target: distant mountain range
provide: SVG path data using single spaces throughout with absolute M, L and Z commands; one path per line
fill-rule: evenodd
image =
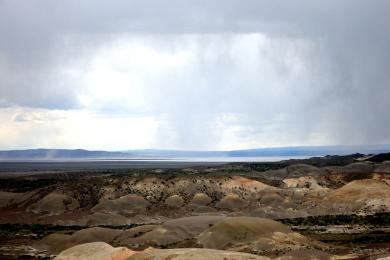
M 100 151 L 92 151 L 80 149 L 28 149 L 26 150 L 12 150 L 0 151 L 0 159 L 66 159 L 89 158 L 126 158 L 131 155 L 127 153 L 118 152 Z
M 361 145 L 359 146 L 305 146 L 289 147 L 265 148 L 241 150 L 223 151 L 197 151 L 175 150 L 165 150 L 151 149 L 139 150 L 117 151 L 94 151 L 79 149 L 39 149 L 17 150 L 12 150 L 0 151 L 0 159 L 5 160 L 30 160 L 71 159 L 126 159 L 149 158 L 197 158 L 230 157 L 250 157 L 295 156 L 314 156 L 337 155 L 343 155 L 356 153 L 371 154 L 390 152 L 390 145 Z

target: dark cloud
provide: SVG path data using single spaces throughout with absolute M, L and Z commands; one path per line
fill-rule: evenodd
M 188 71 L 180 78 L 170 75 L 164 76 L 172 85 L 187 84 L 185 88 L 173 87 L 166 98 L 166 103 L 162 102 L 154 109 L 167 114 L 169 129 L 182 133 L 177 142 L 186 145 L 188 135 L 201 142 L 210 130 L 209 124 L 217 118 L 220 113 L 234 113 L 248 117 L 240 123 L 250 134 L 263 131 L 264 124 L 258 122 L 272 122 L 276 116 L 282 117 L 283 124 L 295 133 L 296 142 L 302 142 L 312 134 L 320 131 L 326 132 L 329 143 L 378 143 L 389 142 L 390 118 L 388 111 L 390 96 L 390 31 L 389 26 L 390 2 L 386 0 L 360 1 L 318 1 L 314 0 L 290 1 L 275 0 L 271 1 L 254 0 L 250 1 L 221 0 L 213 1 L 200 0 L 186 1 L 177 0 L 169 1 L 91 1 L 22 1 L 0 0 L 0 106 L 12 104 L 23 106 L 67 109 L 80 107 L 78 95 L 82 87 L 78 77 L 64 72 L 64 68 L 74 66 L 87 67 L 89 57 L 104 44 L 124 35 L 153 35 L 156 49 L 163 48 L 164 40 L 157 40 L 172 35 L 227 35 L 221 45 L 221 58 L 198 63 L 204 66 L 197 71 Z M 272 86 L 265 86 L 251 80 L 260 78 L 243 73 L 229 59 L 229 35 L 257 32 L 267 35 L 271 43 L 261 57 L 274 61 L 274 67 L 280 78 L 290 79 L 291 68 L 284 63 L 287 47 L 291 50 L 295 42 L 305 42 L 311 46 L 303 50 L 297 47 L 297 53 L 305 63 L 308 70 L 301 86 L 296 82 L 277 82 Z M 200 39 L 197 44 L 205 51 L 209 49 L 210 39 L 202 43 Z M 289 90 L 284 93 L 278 93 L 277 86 L 289 84 Z M 186 107 L 179 111 L 175 110 L 172 103 Z M 81 64 L 79 58 L 85 56 L 86 64 Z M 195 134 L 191 129 L 200 129 Z

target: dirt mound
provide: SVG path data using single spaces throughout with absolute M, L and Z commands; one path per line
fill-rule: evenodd
M 157 225 L 144 225 L 140 226 L 128 229 L 124 231 L 119 235 L 112 241 L 112 245 L 116 246 L 127 245 L 132 244 L 132 239 L 140 236 L 146 233 L 151 231 L 157 227 Z
M 374 171 L 377 173 L 381 173 L 390 174 L 390 161 L 386 161 L 376 167 Z
M 245 190 L 249 192 L 258 192 L 267 189 L 276 189 L 275 187 L 268 185 L 256 180 L 250 179 L 240 176 L 232 176 L 229 180 L 225 181 L 222 185 L 223 190 L 228 192 L 237 191 L 237 189 L 241 189 Z
M 285 184 L 286 188 L 303 188 L 318 189 L 322 189 L 323 187 L 319 185 L 316 179 L 312 176 L 301 176 L 303 177 L 293 178 L 288 178 L 283 180 L 283 181 Z
M 211 207 L 207 206 L 202 206 L 190 205 L 186 208 L 189 209 L 192 211 L 192 215 L 199 215 L 206 214 L 208 215 L 213 214 L 218 212 L 217 210 Z
M 196 193 L 190 203 L 190 204 L 200 206 L 205 206 L 209 204 L 212 200 L 207 194 L 203 193 Z
M 136 253 L 133 251 L 126 248 L 122 247 L 115 248 L 106 243 L 102 242 L 94 242 L 92 243 L 88 243 L 74 246 L 63 251 L 56 257 L 53 259 L 60 260 L 76 260 L 80 259 L 89 260 L 93 260 L 97 259 L 102 260 L 125 260 Z
M 268 257 L 259 256 L 251 254 L 234 252 L 224 251 L 220 250 L 204 249 L 194 248 L 172 249 L 156 249 L 152 248 L 146 250 L 142 252 L 137 253 L 131 256 L 128 260 L 167 260 L 171 259 L 180 260 L 197 260 L 202 259 L 225 260 L 268 260 Z
M 0 191 L 0 208 L 9 206 L 15 203 L 15 202 L 19 197 L 23 195 L 23 193 L 18 193 L 10 192 Z
M 68 245 L 68 240 L 70 239 L 71 235 L 54 233 L 46 236 L 42 239 L 34 244 L 33 245 L 34 248 L 42 253 L 43 253 L 48 256 L 55 255 L 68 248 L 73 246 L 77 244 L 78 243 L 69 243 Z
M 266 180 L 273 181 L 279 181 L 289 177 L 289 175 L 286 167 L 281 169 L 273 170 L 267 170 L 263 172 L 258 173 L 258 176 L 260 176 Z
M 370 257 L 374 260 L 389 260 L 390 258 L 390 254 L 379 254 L 381 255 L 377 255 L 373 257 Z
M 139 214 L 133 217 L 129 217 L 114 213 L 95 212 L 95 213 L 84 215 L 80 218 L 77 218 L 77 216 L 69 218 L 69 215 L 63 219 L 58 219 L 52 223 L 56 225 L 69 226 L 86 226 L 90 227 L 103 226 L 123 226 L 131 224 L 159 223 L 159 224 L 169 219 L 164 217 L 156 215 L 149 216 L 145 215 Z
M 378 180 L 384 182 L 388 185 L 390 185 L 390 174 L 384 173 L 375 173 L 374 175 L 373 173 L 372 179 Z M 389 171 L 390 169 L 390 164 L 389 166 Z
M 280 252 L 300 249 L 312 246 L 319 246 L 320 244 L 292 231 L 286 226 L 278 222 L 268 219 L 249 217 L 228 217 L 201 233 L 198 237 L 198 243 L 205 248 L 219 249 L 246 252 L 261 254 L 270 254 Z
M 57 215 L 62 214 L 66 212 L 75 210 L 75 209 L 79 208 L 79 204 L 77 200 L 74 199 L 68 195 L 62 193 L 56 192 L 52 192 L 36 203 L 33 204 L 27 208 L 27 211 L 37 214 L 42 214 Z
M 73 246 L 86 243 L 97 242 L 104 242 L 108 243 L 123 232 L 122 230 L 110 229 L 108 228 L 94 227 L 81 230 L 76 232 L 71 235 L 57 234 L 52 234 L 45 237 L 33 245 L 37 250 L 46 252 L 47 255 L 54 255 L 59 253 L 64 250 Z
M 194 238 L 203 231 L 207 229 L 214 224 L 224 218 L 220 216 L 194 216 L 190 217 L 187 217 L 171 220 L 164 223 L 156 227 L 150 231 L 143 234 L 139 236 L 135 237 L 131 234 L 127 238 L 124 233 L 121 237 L 116 240 L 116 245 L 126 246 L 130 248 L 144 248 L 148 246 L 173 246 L 179 243 L 182 243 L 186 241 Z
M 336 190 L 332 191 L 323 199 L 322 203 L 327 206 L 335 208 L 335 210 L 347 212 L 350 211 L 365 210 L 370 209 L 371 212 L 378 211 L 390 211 L 390 186 L 385 182 L 379 180 L 369 179 L 363 179 L 361 180 L 356 180 L 349 183 Z
M 238 210 L 244 208 L 248 205 L 248 201 L 245 200 L 241 198 L 236 194 L 228 194 L 228 195 L 221 199 L 220 202 L 215 205 L 219 208 L 233 211 L 236 210 Z
M 274 259 L 277 260 L 300 260 L 304 259 L 319 260 L 327 260 L 338 259 L 335 256 L 319 250 L 308 249 L 304 249 L 302 250 L 298 250 L 290 252 L 280 257 Z M 344 259 L 345 258 L 341 258 L 339 259 Z
M 165 204 L 170 207 L 175 208 L 179 208 L 183 206 L 184 205 L 184 201 L 182 197 L 176 194 L 169 197 L 165 200 Z
M 117 236 L 123 232 L 122 230 L 98 227 L 91 227 L 93 228 L 89 228 L 81 230 L 76 232 L 71 235 L 71 240 L 73 240 L 77 242 L 82 242 L 84 243 L 89 242 L 100 241 L 107 242 L 111 241 Z
M 272 170 L 268 170 L 257 174 L 260 178 L 260 176 L 266 180 L 271 181 L 282 181 L 283 179 L 290 178 L 295 178 L 305 176 L 322 176 L 327 174 L 328 172 L 326 168 L 319 168 L 315 166 L 307 164 L 294 164 L 284 168 Z
M 121 215 L 113 213 L 107 214 L 109 213 L 103 213 L 97 212 L 90 215 L 86 216 L 82 218 L 81 223 L 88 226 L 100 226 L 104 225 L 113 226 L 118 226 L 127 225 L 131 223 L 130 219 Z
M 284 198 L 281 195 L 274 191 L 270 191 L 263 194 L 260 199 L 261 204 L 266 205 L 279 205 L 283 202 Z
M 16 198 L 15 198 L 13 203 L 16 207 L 21 208 L 25 208 L 35 203 L 39 202 L 44 196 L 48 194 L 48 192 L 43 189 L 37 189 L 27 192 L 23 193 L 19 196 Z
M 151 204 L 142 197 L 138 195 L 133 194 L 129 194 L 113 200 L 102 199 L 98 204 L 91 209 L 92 212 L 102 212 L 109 213 L 128 214 L 133 215 L 133 214 L 146 211 L 146 208 Z
M 323 168 L 319 168 L 311 165 L 305 164 L 295 164 L 287 167 L 288 176 L 291 177 L 311 176 L 314 176 L 323 175 L 327 173 Z
M 360 174 L 364 174 L 371 173 L 374 171 L 375 167 L 375 165 L 371 163 L 365 162 L 356 162 L 358 163 L 353 163 L 345 166 L 337 167 L 329 167 L 329 169 L 333 169 L 337 171 L 336 172 L 346 173 L 350 174 L 355 177 L 356 176 L 357 176 Z

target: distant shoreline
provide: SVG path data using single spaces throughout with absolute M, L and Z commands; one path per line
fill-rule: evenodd
M 6 162 L 15 163 L 28 163 L 32 162 L 45 163 L 63 163 L 86 162 L 190 162 L 188 163 L 195 162 L 199 163 L 206 162 L 204 163 L 217 162 L 275 162 L 283 160 L 294 159 L 304 159 L 316 156 L 317 155 L 295 156 L 257 156 L 217 157 L 183 157 L 147 158 L 63 158 L 43 159 L 39 158 L 35 159 L 17 159 L 19 158 L 11 159 L 0 159 L 0 163 Z
M 174 168 L 179 168 L 209 166 L 216 166 L 231 163 L 259 163 L 276 162 L 291 159 L 304 159 L 311 156 L 287 156 L 283 157 L 277 156 L 273 157 L 269 156 L 267 157 L 240 157 L 212 158 L 166 158 L 152 159 L 148 158 L 140 159 L 67 159 L 61 160 L 57 159 L 49 160 L 43 160 L 39 159 L 35 160 L 0 160 L 0 176 L 6 173 L 14 174 L 21 173 L 25 174 L 26 173 L 59 172 L 70 171 L 91 171 L 112 170 L 141 169 L 143 168 L 148 169 L 161 168 L 165 169 Z
M 215 151 L 211 150 L 198 151 L 184 150 L 163 150 L 155 149 L 116 151 L 73 149 L 45 149 L 5 150 L 0 150 L 0 161 L 61 161 L 100 161 L 104 160 L 119 161 L 193 161 L 199 162 L 200 161 L 208 162 L 212 161 L 221 162 L 253 162 L 274 161 L 293 158 L 306 158 L 316 156 L 320 157 L 328 155 L 346 155 L 358 153 L 363 154 L 374 154 L 390 152 L 390 145 L 366 145 L 354 146 L 336 145 L 334 146 L 306 146 L 265 148 L 238 150 Z

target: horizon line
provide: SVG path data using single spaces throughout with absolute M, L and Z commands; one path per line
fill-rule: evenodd
M 168 148 L 145 148 L 123 149 L 115 150 L 107 149 L 109 150 L 101 149 L 75 148 L 41 148 L 43 147 L 35 148 L 28 148 L 6 149 L 0 149 L 0 151 L 16 151 L 39 150 L 76 150 L 91 151 L 118 152 L 141 151 L 169 151 L 192 152 L 223 152 L 242 151 L 255 150 L 278 149 L 315 148 L 329 148 L 334 147 L 345 148 L 352 147 L 350 148 L 357 147 L 367 147 L 365 148 L 374 147 L 389 147 L 390 150 L 390 144 L 339 144 L 335 145 L 303 145 L 281 146 L 272 146 L 266 147 L 246 148 L 235 149 L 219 150 L 206 150 L 190 149 Z

